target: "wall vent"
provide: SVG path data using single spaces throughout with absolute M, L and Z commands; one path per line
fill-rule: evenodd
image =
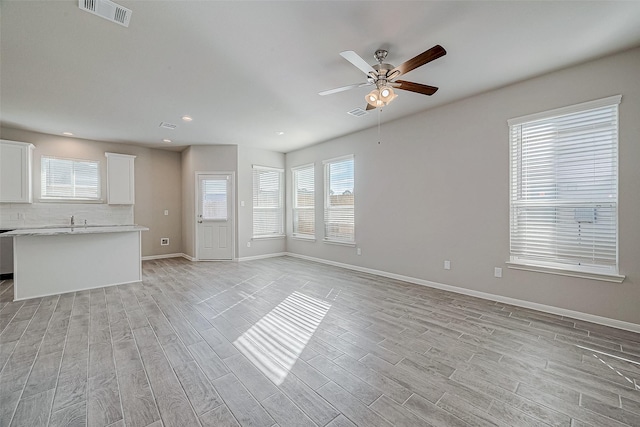
M 369 113 L 361 108 L 355 108 L 347 113 L 353 116 L 360 117 L 368 114 Z
M 173 130 L 178 127 L 177 126 L 177 125 L 165 122 L 161 122 L 159 126 L 163 128 Z
M 79 8 L 86 11 L 116 23 L 128 28 L 132 12 L 130 9 L 125 8 L 109 0 L 78 0 Z

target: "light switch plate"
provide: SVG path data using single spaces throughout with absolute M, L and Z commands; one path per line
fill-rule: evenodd
M 494 277 L 499 278 L 503 277 L 502 276 L 502 268 L 496 267 L 494 269 Z
M 445 270 L 449 270 L 451 269 L 451 265 L 449 260 L 445 260 L 444 263 L 444 268 Z

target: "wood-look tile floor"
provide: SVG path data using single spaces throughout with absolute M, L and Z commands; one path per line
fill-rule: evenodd
M 328 426 L 332 427 L 357 426 L 640 426 L 640 335 L 630 332 L 286 257 L 238 263 L 193 263 L 180 259 L 145 261 L 143 282 L 12 303 L 12 281 L 0 284 L 0 426 Z

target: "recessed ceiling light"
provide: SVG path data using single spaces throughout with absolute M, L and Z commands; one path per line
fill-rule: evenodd
M 173 141 L 169 139 L 163 139 L 162 141 L 166 143 L 170 143 Z
M 193 120 L 190 116 L 184 115 L 186 116 L 182 116 L 182 120 L 186 122 L 191 122 Z
M 285 132 L 283 131 L 277 131 L 276 134 L 279 135 L 284 135 Z
M 74 134 L 70 132 L 63 132 L 62 134 L 66 136 L 73 136 Z

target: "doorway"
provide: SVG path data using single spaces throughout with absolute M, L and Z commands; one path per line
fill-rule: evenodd
M 204 261 L 209 260 L 232 260 L 234 256 L 235 228 L 234 223 L 234 173 L 196 173 L 197 194 L 196 259 Z

